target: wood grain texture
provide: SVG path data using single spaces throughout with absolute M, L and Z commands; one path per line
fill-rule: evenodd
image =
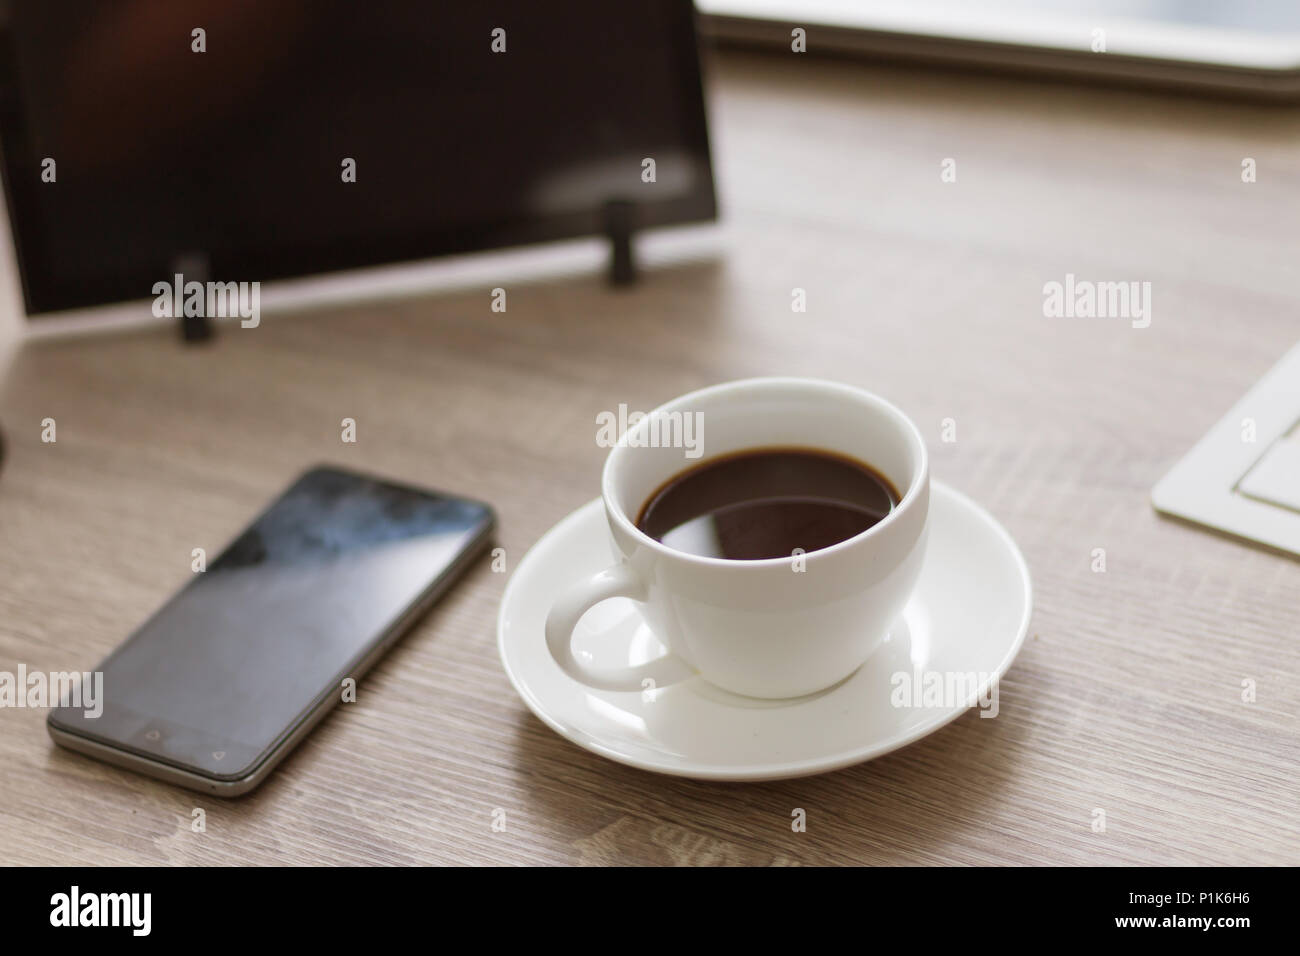
M 0 475 L 0 669 L 88 669 L 187 579 L 192 547 L 219 548 L 304 466 L 326 460 L 485 498 L 497 504 L 510 568 L 552 523 L 594 496 L 603 451 L 594 444 L 595 414 L 623 403 L 645 409 L 693 387 L 756 374 L 816 375 L 857 383 L 892 397 L 932 441 L 934 475 L 988 506 L 1020 542 L 1034 574 L 1036 605 L 1030 638 L 1003 685 L 999 719 L 964 718 L 892 756 L 821 777 L 760 785 L 721 785 L 661 777 L 613 764 L 569 744 L 534 719 L 513 693 L 496 658 L 495 615 L 506 577 L 479 566 L 361 684 L 358 703 L 338 709 L 252 796 L 231 801 L 202 797 L 54 748 L 37 710 L 0 709 L 0 863 L 928 864 L 933 863 L 1300 863 L 1300 563 L 1157 517 L 1147 501 L 1153 483 L 1300 335 L 1300 116 L 1284 109 L 784 57 L 728 54 L 709 61 L 710 106 L 727 245 L 723 257 L 648 274 L 635 292 L 611 291 L 599 277 L 509 287 L 508 313 L 491 313 L 489 290 L 267 317 L 256 331 L 227 327 L 212 346 L 181 349 L 171 331 L 26 345 L 12 360 L 0 398 L 11 454 Z M 1152 282 L 1153 324 L 1043 318 L 1042 285 L 1065 276 Z M 357 445 L 339 443 L 339 420 L 358 420 Z M 39 421 L 57 419 L 58 443 L 41 444 Z M 807 809 L 808 832 L 791 833 L 793 807 Z M 1241 182 L 1242 158 L 1257 160 L 1258 183 Z M 807 290 L 808 313 L 791 312 L 792 288 Z M 957 183 L 940 182 L 940 161 L 957 160 Z M 193 807 L 207 809 L 207 832 L 189 830 Z M 1106 548 L 1107 573 L 1090 570 L 1093 548 Z M 939 441 L 942 419 L 956 420 L 957 442 Z M 1244 678 L 1257 681 L 1257 702 L 1241 702 Z M 493 808 L 507 810 L 506 832 L 490 829 Z M 1094 808 L 1106 810 L 1106 833 L 1091 831 Z

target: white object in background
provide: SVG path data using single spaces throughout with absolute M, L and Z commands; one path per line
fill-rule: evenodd
M 1295 346 L 1240 400 L 1153 489 L 1152 502 L 1157 510 L 1264 545 L 1300 555 L 1300 438 L 1296 424 L 1300 423 L 1300 345 Z
M 924 54 L 929 59 L 1036 67 L 1046 72 L 1067 67 L 1100 75 L 1123 73 L 1126 67 L 1139 76 L 1181 78 L 1197 86 L 1295 90 L 1296 71 L 1300 68 L 1300 32 L 1295 31 L 1295 13 L 1283 2 L 1249 8 L 1235 15 L 1206 16 L 1206 8 L 1182 9 L 1177 2 L 1134 3 L 1120 16 L 1111 5 L 1090 0 L 1045 5 L 1028 0 L 844 0 L 697 0 L 704 35 L 743 40 L 772 37 L 756 24 L 780 24 L 783 41 L 788 44 L 792 27 L 809 28 L 809 43 L 820 49 L 869 53 L 879 48 L 894 56 Z M 1026 58 L 1025 51 L 1083 55 L 1077 61 L 1055 64 L 1048 58 Z M 917 46 L 918 40 L 948 41 L 949 48 L 933 43 Z M 1133 61 L 1146 62 L 1148 68 L 1134 70 Z M 1102 50 L 1095 45 L 1104 36 Z

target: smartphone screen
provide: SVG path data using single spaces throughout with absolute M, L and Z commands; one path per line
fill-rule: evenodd
M 341 699 L 344 679 L 401 624 L 489 540 L 494 521 L 487 505 L 328 468 L 316 468 L 301 477 L 227 548 L 102 663 L 102 713 L 64 706 L 51 711 L 52 727 L 205 775 L 230 780 L 249 776 L 299 723 L 324 705 Z

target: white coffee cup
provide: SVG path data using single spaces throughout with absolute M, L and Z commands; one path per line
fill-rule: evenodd
M 631 426 L 609 455 L 603 470 L 602 496 L 618 563 L 570 589 L 557 600 L 546 621 L 546 640 L 556 662 L 574 679 L 596 689 L 630 691 L 663 686 L 697 674 L 733 693 L 762 698 L 798 697 L 832 686 L 854 672 L 876 650 L 904 606 L 920 572 L 925 549 L 929 498 L 929 469 L 926 445 L 916 426 L 894 405 L 862 389 L 827 381 L 790 378 L 759 378 L 717 385 L 674 399 Z M 673 549 L 640 531 L 634 524 L 640 508 L 669 479 L 702 462 L 741 450 L 798 447 L 837 453 L 870 465 L 891 482 L 902 497 L 891 513 L 869 529 L 829 547 L 801 555 L 749 561 L 705 557 Z M 581 616 L 597 603 L 615 596 L 635 599 L 649 627 L 671 653 L 636 667 L 596 670 L 573 655 L 572 634 Z M 699 425 L 696 448 L 668 447 L 666 439 L 688 415 Z

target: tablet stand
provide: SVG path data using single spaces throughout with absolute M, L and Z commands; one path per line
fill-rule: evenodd
M 627 200 L 611 200 L 605 204 L 605 231 L 611 242 L 611 255 L 609 275 L 610 284 L 617 287 L 625 287 L 633 284 L 638 276 L 632 250 L 631 241 L 634 227 L 636 205 Z
M 188 344 L 193 344 L 211 339 L 215 333 L 212 321 L 206 314 L 206 305 L 202 314 L 195 316 L 189 316 L 184 313 L 183 301 L 176 303 L 178 310 L 177 319 L 182 340 Z M 206 287 L 211 271 L 208 256 L 200 252 L 190 252 L 175 256 L 172 263 L 172 275 L 180 274 L 183 278 L 183 282 L 198 281 Z

